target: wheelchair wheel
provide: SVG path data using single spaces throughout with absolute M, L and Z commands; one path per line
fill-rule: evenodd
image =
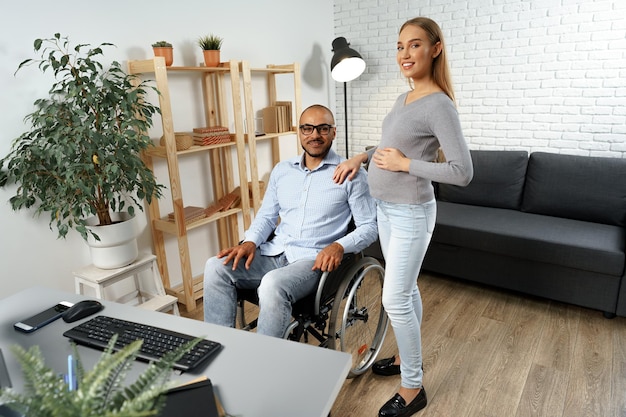
M 382 346 L 388 325 L 388 319 L 382 304 L 382 291 L 384 275 L 384 269 L 375 258 L 365 257 L 360 259 L 351 267 L 337 291 L 333 305 L 329 323 L 329 336 L 328 347 L 343 351 L 352 355 L 352 366 L 348 378 L 358 376 L 370 368 Z

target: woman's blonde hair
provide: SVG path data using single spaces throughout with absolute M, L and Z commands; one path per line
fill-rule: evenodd
M 433 59 L 432 70 L 431 76 L 435 82 L 449 97 L 452 101 L 456 101 L 452 85 L 447 59 L 446 51 L 442 31 L 436 22 L 431 19 L 424 17 L 416 17 L 405 22 L 401 27 L 399 33 L 408 25 L 416 26 L 422 28 L 426 33 L 432 45 L 436 45 L 437 41 L 441 43 L 441 51 L 438 56 Z

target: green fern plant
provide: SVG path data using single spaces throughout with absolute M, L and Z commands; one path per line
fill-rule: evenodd
M 199 47 L 203 50 L 220 50 L 223 42 L 223 38 L 213 34 L 201 36 L 197 41 Z
M 127 374 L 134 362 L 143 342 L 139 339 L 116 352 L 112 349 L 118 337 L 114 336 L 98 361 L 90 372 L 85 370 L 75 345 L 72 345 L 77 362 L 77 374 L 78 386 L 76 390 L 70 391 L 64 378 L 51 368 L 45 365 L 41 350 L 37 345 L 27 350 L 19 346 L 11 347 L 22 367 L 25 383 L 24 392 L 19 393 L 11 388 L 0 390 L 0 402 L 5 404 L 28 417 L 142 417 L 154 415 L 160 410 L 164 403 L 164 393 L 174 385 L 169 380 L 173 364 L 202 339 L 196 339 L 163 356 L 159 361 L 153 362 L 147 368 L 132 384 L 124 386 Z

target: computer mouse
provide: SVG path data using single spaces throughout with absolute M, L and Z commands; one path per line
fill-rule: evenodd
M 95 300 L 84 300 L 74 304 L 73 306 L 66 310 L 62 317 L 65 322 L 70 323 L 81 319 L 101 311 L 104 307 L 101 303 Z

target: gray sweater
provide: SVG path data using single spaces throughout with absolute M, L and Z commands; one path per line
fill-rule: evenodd
M 411 160 L 409 172 L 394 172 L 377 168 L 372 162 L 368 165 L 370 193 L 374 198 L 393 203 L 420 204 L 430 201 L 435 197 L 431 181 L 466 186 L 473 178 L 473 168 L 470 154 L 461 129 L 457 111 L 451 99 L 444 93 L 434 93 L 405 105 L 405 100 L 408 93 L 404 93 L 397 100 L 391 110 L 383 120 L 381 140 L 378 148 L 396 148 Z M 442 163 L 434 162 L 440 146 L 447 159 Z M 375 149 L 368 150 L 368 161 L 370 161 Z

